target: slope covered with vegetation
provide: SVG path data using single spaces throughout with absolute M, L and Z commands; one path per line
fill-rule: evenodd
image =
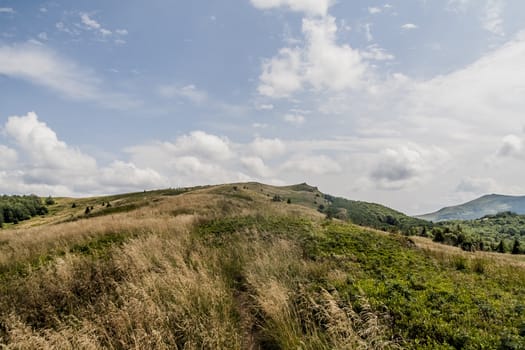
M 438 223 L 432 231 L 432 235 L 435 241 L 447 244 L 458 246 L 466 250 L 478 250 L 491 251 L 505 253 L 521 254 L 525 253 L 525 215 L 520 215 L 510 212 L 504 212 L 493 215 L 488 215 L 476 220 L 464 220 L 446 221 Z
M 401 232 L 407 234 L 418 234 L 425 229 L 432 227 L 431 223 L 426 221 L 408 216 L 400 212 L 379 204 L 360 201 L 349 200 L 344 198 L 325 195 L 324 196 L 328 201 L 330 205 L 321 207 L 321 211 L 326 213 L 329 217 L 335 217 L 344 220 L 349 220 L 354 223 L 362 226 L 366 226 L 386 231 Z
M 60 348 L 93 349 L 97 348 L 204 349 L 436 349 L 478 349 L 482 348 L 521 349 L 525 347 L 525 261 L 522 256 L 507 256 L 504 262 L 487 253 L 469 253 L 422 238 L 413 241 L 404 236 L 366 228 L 335 219 L 329 220 L 315 209 L 324 199 L 315 189 L 274 187 L 250 183 L 168 192 L 149 192 L 110 198 L 60 199 L 49 209 L 53 214 L 28 224 L 0 231 L 0 345 L 9 348 Z M 106 212 L 102 202 L 123 210 Z M 95 208 L 91 214 L 82 213 L 87 206 Z

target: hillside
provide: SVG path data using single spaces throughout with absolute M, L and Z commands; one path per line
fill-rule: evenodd
M 463 220 L 443 221 L 434 226 L 432 232 L 435 239 L 446 244 L 459 246 L 470 251 L 471 249 L 500 252 L 511 252 L 514 254 L 521 254 L 525 253 L 525 215 L 520 215 L 510 212 L 502 212 L 494 215 L 487 215 L 479 219 L 471 220 Z M 440 231 L 440 238 L 436 235 Z
M 286 187 L 275 187 L 254 183 L 144 192 L 118 196 L 76 199 L 57 198 L 47 214 L 0 230 L 0 347 L 49 349 L 53 348 L 228 349 L 476 349 L 480 348 L 523 349 L 525 344 L 525 257 L 506 254 L 504 258 L 485 252 L 469 253 L 419 237 L 413 241 L 404 236 L 371 229 L 335 219 L 329 220 L 317 208 L 322 204 L 328 207 L 337 202 L 305 184 Z
M 386 231 L 401 232 L 407 234 L 418 234 L 422 231 L 423 227 L 430 228 L 432 225 L 427 221 L 411 217 L 380 204 L 360 201 L 356 201 L 334 196 L 326 195 L 323 197 L 328 200 L 329 206 L 322 211 L 331 216 L 345 220 L 349 220 L 353 223 Z
M 441 209 L 435 212 L 417 216 L 417 218 L 429 221 L 436 222 L 450 220 L 471 220 L 478 219 L 486 215 L 496 214 L 500 212 L 510 211 L 519 214 L 525 214 L 525 196 L 510 196 L 504 195 L 493 194 L 489 195 L 486 195 L 460 205 L 447 207 Z

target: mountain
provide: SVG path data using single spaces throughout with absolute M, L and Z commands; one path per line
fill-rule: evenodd
M 486 215 L 491 215 L 507 211 L 513 212 L 519 214 L 525 214 L 525 196 L 513 196 L 494 194 L 489 194 L 460 205 L 452 206 L 443 208 L 435 212 L 417 216 L 416 218 L 435 222 L 451 220 L 472 220 L 480 218 Z

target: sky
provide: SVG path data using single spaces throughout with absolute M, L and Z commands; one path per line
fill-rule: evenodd
M 97 195 L 162 188 L 249 181 L 280 185 L 306 182 L 331 195 L 381 203 L 410 214 L 419 214 L 466 201 L 488 193 L 525 195 L 525 2 L 521 0 L 408 0 L 369 1 L 319 0 L 137 1 L 52 1 L 0 0 L 0 193 L 69 196 Z

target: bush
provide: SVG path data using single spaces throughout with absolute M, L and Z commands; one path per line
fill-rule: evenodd
M 55 200 L 50 196 L 48 196 L 45 201 L 46 206 L 47 205 L 51 205 L 55 204 Z

